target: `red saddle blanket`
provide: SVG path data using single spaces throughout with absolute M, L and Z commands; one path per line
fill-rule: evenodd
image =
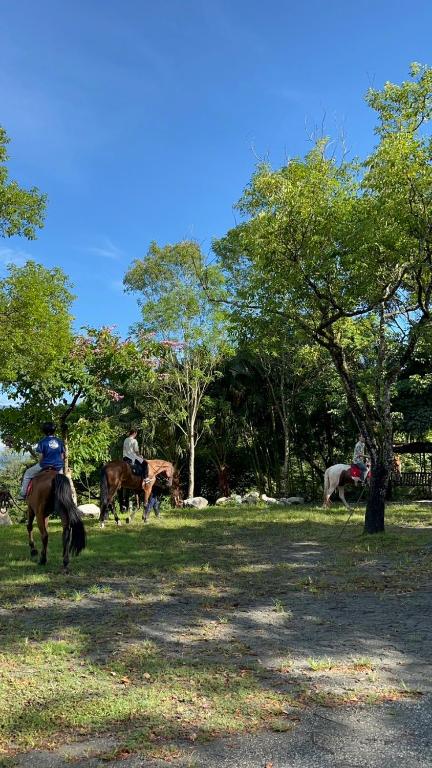
M 348 471 L 351 477 L 355 479 L 357 479 L 361 477 L 361 472 L 360 468 L 356 465 L 351 463 L 351 467 Z M 370 480 L 371 474 L 371 472 L 369 468 L 366 475 L 366 480 Z
M 355 464 L 351 464 L 351 466 L 349 470 L 349 473 L 352 478 L 360 478 L 361 476 L 361 472 L 360 468 L 356 465 Z

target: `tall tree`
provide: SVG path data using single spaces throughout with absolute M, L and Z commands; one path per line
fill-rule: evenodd
M 195 481 L 195 450 L 202 432 L 197 426 L 203 398 L 210 384 L 217 375 L 222 353 L 226 346 L 222 312 L 209 301 L 200 280 L 205 268 L 204 258 L 199 247 L 193 242 L 186 241 L 160 248 L 156 243 L 152 243 L 145 258 L 135 261 L 127 273 L 124 282 L 127 290 L 138 293 L 142 314 L 142 322 L 137 325 L 136 330 L 145 348 L 154 350 L 154 386 L 149 396 L 156 399 L 161 414 L 183 433 L 187 442 L 189 457 L 189 474 L 188 495 L 193 497 Z M 215 266 L 206 268 L 207 279 L 215 293 L 221 294 L 223 282 L 220 271 Z M 153 341 L 148 335 L 153 334 Z
M 18 234 L 32 240 L 36 237 L 36 229 L 43 226 L 46 203 L 46 196 L 40 193 L 36 187 L 27 190 L 19 186 L 17 182 L 10 180 L 6 163 L 8 159 L 7 146 L 10 140 L 4 128 L 0 126 L 0 237 L 10 237 Z
M 391 391 L 416 347 L 424 326 L 430 323 L 432 284 L 432 141 L 427 127 L 432 113 L 432 69 L 413 64 L 410 82 L 369 91 L 367 101 L 378 112 L 378 145 L 363 163 L 349 163 L 328 155 L 326 143 L 320 140 L 304 160 L 294 159 L 276 172 L 266 165 L 259 166 L 237 207 L 246 219 L 214 245 L 225 269 L 230 272 L 235 304 L 251 316 L 275 316 L 301 329 L 305 336 L 328 351 L 343 386 L 349 407 L 359 430 L 364 432 L 372 463 L 372 482 L 365 515 L 365 530 L 370 533 L 384 530 L 385 497 L 392 461 Z
M 22 267 L 10 266 L 6 277 L 0 281 L 0 383 L 8 387 L 24 377 L 36 383 L 51 379 L 71 348 L 72 340 L 70 307 L 72 302 L 69 281 L 60 268 L 49 269 L 30 261 Z

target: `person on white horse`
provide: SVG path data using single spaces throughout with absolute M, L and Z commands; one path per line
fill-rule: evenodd
M 365 482 L 368 472 L 368 468 L 365 462 L 366 458 L 365 451 L 365 440 L 364 436 L 361 432 L 358 436 L 358 440 L 355 445 L 353 459 L 353 464 L 359 468 L 361 472 L 361 482 Z
M 324 490 L 323 507 L 330 507 L 330 498 L 335 490 L 337 490 L 339 497 L 347 509 L 349 506 L 346 500 L 344 491 L 345 485 L 363 483 L 367 480 L 368 468 L 364 461 L 366 457 L 364 452 L 365 450 L 364 436 L 360 432 L 354 451 L 353 463 L 361 470 L 361 477 L 354 476 L 351 472 L 351 465 L 347 464 L 336 464 L 326 469 L 324 476 Z

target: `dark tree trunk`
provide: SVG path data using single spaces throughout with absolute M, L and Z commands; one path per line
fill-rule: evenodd
M 218 485 L 219 491 L 222 496 L 228 497 L 230 495 L 229 474 L 228 467 L 225 463 L 218 466 Z
M 386 461 L 378 460 L 372 467 L 372 474 L 365 516 L 365 521 L 364 532 L 370 534 L 384 532 L 384 525 L 385 503 L 390 472 Z

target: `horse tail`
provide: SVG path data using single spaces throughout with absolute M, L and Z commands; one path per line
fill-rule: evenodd
M 86 532 L 78 509 L 73 500 L 71 486 L 68 478 L 62 474 L 57 474 L 54 479 L 54 497 L 55 509 L 61 515 L 66 517 L 71 530 L 70 547 L 71 554 L 77 555 L 86 547 Z
M 107 478 L 106 467 L 103 467 L 101 471 L 100 488 L 100 499 L 101 515 L 108 505 L 109 495 L 108 481 Z
M 325 469 L 324 478 L 324 491 L 323 502 L 326 503 L 326 501 L 330 486 L 330 478 L 329 480 L 330 474 L 330 468 Z

